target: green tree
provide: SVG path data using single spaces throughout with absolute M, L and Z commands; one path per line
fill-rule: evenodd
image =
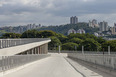
M 57 35 L 56 34 L 55 32 L 48 30 L 43 30 L 45 31 L 40 31 L 37 33 L 37 37 L 40 38 L 47 38 L 53 36 Z
M 36 30 L 29 30 L 27 31 L 26 31 L 22 34 L 21 38 L 37 38 L 37 35 L 38 31 Z
M 64 34 L 56 34 L 56 36 L 62 43 L 66 43 L 68 39 L 68 37 L 63 35 Z
M 84 41 L 78 38 L 73 38 L 69 40 L 69 42 L 78 43 L 76 44 L 80 44 Z
M 58 50 L 58 46 L 60 45 L 61 47 L 62 44 L 58 38 L 53 36 L 49 38 L 51 38 L 51 41 L 48 45 L 49 50 Z
M 86 38 L 88 38 L 93 39 L 97 41 L 97 37 L 96 36 L 92 34 L 87 33 L 85 34 L 84 34 Z
M 2 35 L 2 38 L 20 38 L 21 36 L 21 34 L 15 33 L 6 33 Z
M 80 49 L 83 45 L 84 46 L 84 50 L 87 51 L 95 51 L 100 50 L 101 46 L 101 44 L 100 44 L 96 41 L 94 39 L 86 38 L 88 39 L 84 40 L 80 46 Z
M 66 42 L 68 43 L 65 43 L 62 45 L 62 49 L 65 50 L 74 50 L 78 48 L 78 44 L 71 42 Z
M 97 40 L 100 44 L 107 42 L 106 41 L 106 40 L 102 38 L 104 37 L 98 37 Z
M 116 40 L 112 40 L 110 41 L 106 41 L 106 42 L 102 44 L 102 50 L 107 51 L 108 51 L 108 46 L 110 46 L 110 50 L 112 51 L 116 51 Z
M 83 40 L 87 39 L 86 38 L 85 34 L 81 34 L 77 33 L 78 34 L 71 34 L 67 36 L 69 38 L 67 39 L 78 38 Z

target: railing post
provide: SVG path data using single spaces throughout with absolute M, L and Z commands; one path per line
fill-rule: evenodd
M 20 45 L 21 43 L 21 38 L 20 40 Z
M 60 52 L 60 44 L 59 46 L 59 54 Z
M 5 39 L 5 48 L 7 48 L 7 39 Z
M 17 43 L 16 44 L 17 40 L 15 40 L 15 47 Z
M 7 39 L 7 45 L 9 48 L 9 39 Z
M 84 46 L 82 46 L 82 54 L 84 54 Z
M 111 61 L 112 69 L 114 69 L 114 57 L 111 57 Z
M 110 56 L 110 46 L 108 46 L 108 53 Z
M 2 39 L 0 40 L 1 44 L 0 48 L 2 48 L 3 43 L 2 45 Z

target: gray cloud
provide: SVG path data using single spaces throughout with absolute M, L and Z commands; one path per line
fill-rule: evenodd
M 64 24 L 69 23 L 69 17 L 72 16 L 78 16 L 81 22 L 84 21 L 88 21 L 89 19 L 93 19 L 95 18 L 99 20 L 100 21 L 105 20 L 110 22 L 108 23 L 114 23 L 116 19 L 115 17 L 116 12 L 116 8 L 114 7 L 116 2 L 116 0 L 1 0 L 0 3 L 0 26 L 7 25 L 17 25 L 31 23 L 39 23 L 47 25 L 54 24 L 52 25 L 59 24 Z

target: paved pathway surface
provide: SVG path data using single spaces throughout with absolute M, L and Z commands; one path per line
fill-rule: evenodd
M 83 75 L 82 75 L 78 72 L 66 61 L 64 57 L 66 57 L 66 54 L 60 54 L 54 53 L 56 54 L 51 54 L 51 57 L 46 58 L 38 61 L 36 63 L 22 69 L 15 72 L 11 73 L 8 74 L 3 76 L 4 77 L 83 77 Z

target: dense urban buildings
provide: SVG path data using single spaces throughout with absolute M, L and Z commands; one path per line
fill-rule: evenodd
M 78 18 L 76 16 L 72 17 L 74 16 L 70 17 L 70 24 L 77 24 L 78 22 Z
M 100 29 L 101 32 L 106 31 L 108 31 L 108 22 L 102 21 L 104 22 L 101 22 L 99 23 Z
M 93 21 L 89 20 L 89 27 L 96 28 L 94 27 L 99 27 L 99 26 L 96 19 L 91 20 Z
M 41 26 L 41 24 L 38 25 L 34 24 L 29 24 L 25 27 L 27 27 L 27 30 L 34 29 L 35 29 Z
M 28 24 L 26 25 L 14 26 L 10 26 L 0 27 L 0 35 L 1 35 L 7 32 L 16 33 L 22 33 L 28 30 L 34 29 L 38 29 L 38 28 L 42 27 L 41 24 L 35 25 L 37 24 Z

